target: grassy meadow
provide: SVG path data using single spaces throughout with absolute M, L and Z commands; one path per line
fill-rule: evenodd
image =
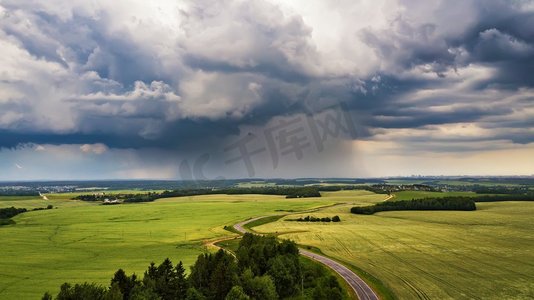
M 233 235 L 222 227 L 255 216 L 276 214 L 278 210 L 294 211 L 314 208 L 335 203 L 336 199 L 322 198 L 290 199 L 280 196 L 254 195 L 212 195 L 164 199 L 149 203 L 130 204 L 107 206 L 84 202 L 68 200 L 71 194 L 48 195 L 49 201 L 38 198 L 16 199 L 0 199 L 1 207 L 11 206 L 28 208 L 54 205 L 58 209 L 28 212 L 15 217 L 16 224 L 0 228 L 0 299 L 39 299 L 46 290 L 55 294 L 63 282 L 95 282 L 107 285 L 114 272 L 119 268 L 141 275 L 151 261 L 159 263 L 168 256 L 174 262 L 183 261 L 187 269 L 204 249 L 203 241 Z
M 290 232 L 280 237 L 290 238 L 300 244 L 317 247 L 324 253 L 336 259 L 364 270 L 380 280 L 400 299 L 530 299 L 534 298 L 534 220 L 534 202 L 495 202 L 491 203 L 477 203 L 478 211 L 464 212 L 438 211 L 408 211 L 384 212 L 373 215 L 356 215 L 348 213 L 351 205 L 337 206 L 325 209 L 311 215 L 321 217 L 337 215 L 341 217 L 342 223 L 305 223 L 284 220 L 310 214 L 288 216 L 276 222 L 258 226 L 253 229 L 260 232 Z M 368 201 L 362 200 L 361 206 Z

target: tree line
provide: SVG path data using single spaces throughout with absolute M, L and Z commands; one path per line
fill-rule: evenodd
M 0 190 L 0 196 L 40 196 L 39 192 L 34 190 L 25 190 L 7 189 L 4 189 Z
M 518 194 L 496 195 L 483 195 L 474 197 L 470 197 L 476 202 L 489 202 L 510 201 L 534 201 L 534 193 L 530 192 L 531 193 L 522 194 Z
M 373 214 L 377 212 L 386 211 L 413 210 L 452 210 L 469 211 L 476 210 L 476 206 L 472 197 L 444 197 L 442 198 L 427 198 L 407 200 L 391 201 L 384 201 L 371 206 L 365 206 L 361 207 L 357 206 L 351 208 L 351 213 L 358 214 Z
M 151 202 L 163 198 L 180 197 L 219 194 L 226 194 L 230 195 L 241 194 L 252 194 L 275 195 L 287 196 L 285 198 L 296 198 L 321 197 L 320 191 L 362 190 L 366 190 L 380 194 L 388 194 L 399 189 L 404 190 L 409 190 L 413 189 L 422 190 L 434 190 L 433 188 L 423 185 L 411 185 L 395 186 L 381 184 L 379 185 L 346 185 L 324 186 L 320 185 L 308 186 L 271 186 L 249 187 L 234 187 L 212 188 L 187 188 L 164 191 L 160 193 L 153 192 L 134 194 L 110 194 L 100 193 L 80 195 L 72 199 L 87 201 L 103 201 L 108 198 L 119 200 L 124 203 Z
M 218 194 L 254 194 L 277 195 L 282 195 L 288 198 L 322 197 L 317 187 L 262 187 L 240 188 L 236 187 L 234 188 L 210 189 L 183 189 L 171 191 L 164 191 L 160 193 L 153 192 L 136 194 L 104 194 L 106 193 L 80 195 L 73 198 L 74 200 L 93 201 L 103 201 L 104 199 L 111 198 L 119 200 L 126 203 L 145 202 L 151 202 L 157 199 L 166 198 Z
M 314 263 L 302 263 L 296 244 L 290 241 L 279 242 L 275 238 L 245 234 L 239 244 L 235 257 L 221 249 L 215 253 L 206 253 L 199 255 L 188 276 L 181 261 L 176 266 L 167 258 L 159 266 L 151 262 L 141 279 L 134 274 L 128 276 L 122 268 L 115 272 L 108 287 L 88 283 L 76 284 L 64 283 L 55 297 L 46 292 L 42 300 L 176 300 L 244 300 L 251 299 L 266 300 L 303 298 L 319 300 L 324 299 L 340 300 L 346 298 L 346 294 L 335 277 L 330 274 L 322 267 Z

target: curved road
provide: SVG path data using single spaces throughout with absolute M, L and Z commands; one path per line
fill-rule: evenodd
M 299 248 L 299 253 L 302 255 L 312 259 L 321 263 L 330 268 L 340 275 L 351 287 L 354 291 L 360 300 L 378 300 L 379 298 L 373 290 L 357 275 L 352 271 L 343 265 L 331 259 L 321 255 Z M 265 217 L 257 217 L 235 224 L 233 227 L 238 231 L 244 234 L 245 233 L 249 232 L 244 226 L 249 223 Z

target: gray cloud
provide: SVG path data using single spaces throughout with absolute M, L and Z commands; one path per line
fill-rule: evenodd
M 380 140 L 380 132 L 401 129 L 420 131 L 417 141 L 434 141 L 429 127 L 465 123 L 488 129 L 483 139 L 524 144 L 533 142 L 532 130 L 534 77 L 530 74 L 534 68 L 534 1 L 428 1 L 340 2 L 338 7 L 324 10 L 324 3 L 311 1 L 308 6 L 317 8 L 315 15 L 294 4 L 271 1 L 163 1 L 157 4 L 132 1 L 109 2 L 6 0 L 0 6 L 0 105 L 0 147 L 15 147 L 22 143 L 91 145 L 101 143 L 111 148 L 153 148 L 193 152 L 208 147 L 219 147 L 230 138 L 237 138 L 246 126 L 261 127 L 277 116 L 289 117 L 301 113 L 320 112 L 323 108 L 341 104 L 350 112 L 358 127 L 361 139 Z M 459 137 L 458 142 L 478 141 L 475 137 Z M 359 13 L 374 15 L 368 20 L 354 17 Z M 337 16 L 336 20 L 321 19 L 320 15 Z M 404 136 L 405 143 L 416 141 Z

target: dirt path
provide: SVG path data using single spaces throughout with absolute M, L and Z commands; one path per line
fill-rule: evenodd
M 232 252 L 217 245 L 217 243 L 240 238 L 240 236 L 232 236 L 230 237 L 226 237 L 213 240 L 209 240 L 204 242 L 204 246 L 207 247 L 211 247 L 217 249 L 221 249 L 227 252 L 233 256 L 236 257 L 235 253 Z
M 387 201 L 395 197 L 395 195 L 394 194 L 390 194 L 390 195 L 387 196 L 389 197 L 385 197 L 387 198 L 382 201 Z

